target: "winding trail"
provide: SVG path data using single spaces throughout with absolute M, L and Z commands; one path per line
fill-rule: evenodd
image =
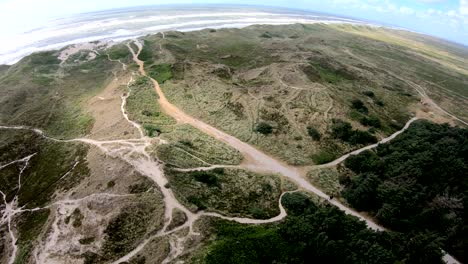
M 203 216 L 216 217 L 241 223 L 252 224 L 258 224 L 276 222 L 286 217 L 286 212 L 281 203 L 281 196 L 278 201 L 278 205 L 280 210 L 280 214 L 270 219 L 265 220 L 236 217 L 228 217 L 217 213 L 200 211 L 201 212 L 194 213 L 189 210 L 178 201 L 171 189 L 166 188 L 168 181 L 165 177 L 159 162 L 152 159 L 146 150 L 147 148 L 155 143 L 155 139 L 144 136 L 141 126 L 135 122 L 131 121 L 126 113 L 125 107 L 128 94 L 122 96 L 121 112 L 125 119 L 140 131 L 141 137 L 136 139 L 127 139 L 109 140 L 101 141 L 88 138 L 78 138 L 65 140 L 48 137 L 42 130 L 25 126 L 0 126 L 0 129 L 27 130 L 36 133 L 44 138 L 52 141 L 65 143 L 78 142 L 88 144 L 96 147 L 109 156 L 119 158 L 127 162 L 136 170 L 149 178 L 156 183 L 162 193 L 165 207 L 165 220 L 163 228 L 154 235 L 146 239 L 132 251 L 113 263 L 119 263 L 130 260 L 133 256 L 139 252 L 144 246 L 155 238 L 163 236 L 171 236 L 176 232 L 183 229 L 188 228 L 189 232 L 186 236 L 181 238 L 175 237 L 178 242 L 171 245 L 179 248 L 170 251 L 175 253 L 170 254 L 164 262 L 164 264 L 178 257 L 183 251 L 182 245 L 192 236 L 200 235 L 193 230 L 193 223 Z M 6 203 L 6 196 L 4 199 L 7 210 L 2 210 L 2 217 L 7 219 L 9 227 L 11 227 L 11 220 L 14 215 L 27 211 L 35 211 L 44 209 L 56 205 L 64 205 L 79 202 L 88 198 L 58 201 L 41 208 L 10 210 L 10 208 L 17 208 Z M 172 220 L 172 213 L 175 208 L 185 213 L 187 220 L 184 224 L 172 230 L 167 230 Z M 16 241 L 13 231 L 9 228 L 11 237 L 12 243 L 11 247 L 13 251 L 9 260 L 9 264 L 15 261 L 17 252 Z M 47 263 L 47 254 L 36 253 L 36 261 L 39 263 Z M 53 237 L 46 242 L 47 248 L 53 248 L 53 243 L 57 243 Z M 1 168 L 20 162 L 29 158 L 27 157 L 20 160 L 10 162 L 1 166 Z M 75 163 L 72 169 L 66 172 L 61 178 L 67 176 L 77 164 Z M 53 229 L 57 231 L 58 226 L 53 224 Z M 127 85 L 130 91 L 131 80 Z
M 168 181 L 161 168 L 161 164 L 153 159 L 146 150 L 150 146 L 157 143 L 158 138 L 154 139 L 145 136 L 140 125 L 129 119 L 125 109 L 127 99 L 131 91 L 130 86 L 133 79 L 127 84 L 129 93 L 122 96 L 121 112 L 127 121 L 138 129 L 141 137 L 134 139 L 125 139 L 101 141 L 87 138 L 79 138 L 66 140 L 56 139 L 47 136 L 40 129 L 23 126 L 0 126 L 0 129 L 11 129 L 32 131 L 47 139 L 59 142 L 79 142 L 95 146 L 107 155 L 119 158 L 133 166 L 137 171 L 153 180 L 158 186 L 163 196 L 165 207 L 165 220 L 163 228 L 140 243 L 135 249 L 113 263 L 119 263 L 128 261 L 139 252 L 150 242 L 157 237 L 167 236 L 172 237 L 171 252 L 162 263 L 167 263 L 177 258 L 183 251 L 184 243 L 193 236 L 200 235 L 192 229 L 194 222 L 203 216 L 216 217 L 245 224 L 261 224 L 275 222 L 285 218 L 287 214 L 281 203 L 281 199 L 286 192 L 282 193 L 278 201 L 278 206 L 280 210 L 280 214 L 273 218 L 264 220 L 235 217 L 228 217 L 217 213 L 200 211 L 196 213 L 192 212 L 179 202 L 171 189 L 166 188 Z M 271 173 L 280 174 L 294 182 L 303 189 L 316 194 L 342 210 L 346 213 L 357 217 L 365 222 L 369 228 L 380 231 L 386 230 L 383 227 L 336 200 L 329 200 L 327 195 L 312 185 L 303 177 L 300 168 L 290 166 L 272 157 L 228 134 L 186 114 L 167 100 L 157 81 L 146 74 L 143 62 L 137 58 L 142 49 L 142 44 L 136 39 L 134 42 L 139 51 L 134 51 L 128 42 L 127 45 L 135 61 L 138 65 L 140 74 L 150 78 L 159 97 L 159 104 L 164 111 L 180 123 L 186 123 L 238 150 L 244 157 L 243 163 L 236 167 L 263 173 Z M 386 143 L 405 131 L 416 118 L 409 120 L 403 129 L 377 143 L 349 153 L 330 163 L 318 166 L 317 168 L 337 165 L 350 156 L 375 147 L 382 143 Z M 172 213 L 175 208 L 184 212 L 188 220 L 182 225 L 174 229 L 167 230 L 172 220 Z M 11 227 L 11 219 L 13 215 L 4 209 L 1 224 L 8 222 L 12 242 L 17 242 Z M 25 209 L 21 208 L 18 212 L 39 210 L 58 204 L 80 202 L 76 200 L 67 200 L 59 201 L 42 208 Z M 17 249 L 15 243 L 12 243 L 12 254 L 9 260 L 9 264 L 15 261 Z M 188 234 L 182 237 L 177 237 L 176 232 L 188 228 Z M 210 167 L 189 169 L 185 170 L 208 170 L 222 166 L 214 165 Z M 5 208 L 13 208 L 11 204 L 7 204 L 5 194 L 1 192 L 5 202 Z M 22 160 L 17 160 L 0 166 L 1 169 Z M 46 259 L 41 262 L 46 264 Z
M 386 143 L 392 140 L 399 135 L 409 128 L 409 126 L 415 121 L 419 119 L 417 117 L 413 117 L 408 121 L 402 129 L 396 132 L 388 137 L 381 140 L 377 143 L 367 146 L 344 155 L 337 159 L 331 162 L 324 164 L 314 166 L 310 166 L 310 168 L 318 168 L 316 169 L 331 167 L 335 166 L 346 160 L 349 156 L 354 155 L 356 155 L 364 151 L 372 149 L 377 147 L 378 145 Z
M 253 171 L 262 172 L 278 173 L 288 178 L 297 184 L 302 188 L 315 194 L 326 200 L 330 197 L 308 182 L 297 168 L 288 165 L 268 155 L 248 144 L 222 131 L 188 115 L 176 106 L 170 103 L 165 96 L 157 81 L 146 74 L 144 67 L 144 62 L 139 59 L 138 56 L 144 46 L 136 39 L 134 42 L 138 48 L 136 52 L 128 45 L 134 61 L 139 67 L 140 74 L 150 78 L 159 97 L 158 101 L 163 111 L 181 123 L 186 123 L 219 140 L 236 149 L 243 155 L 245 160 L 241 165 L 242 168 L 248 169 Z M 406 130 L 418 118 L 414 117 L 408 121 L 402 129 L 375 144 L 359 149 L 345 155 L 330 163 L 314 167 L 318 168 L 334 166 L 344 161 L 351 155 L 356 155 L 363 151 L 375 148 L 380 144 L 387 143 Z M 369 228 L 379 231 L 387 230 L 365 216 L 362 215 L 353 209 L 348 207 L 337 200 L 329 200 L 329 202 L 348 214 L 355 216 L 366 223 Z M 458 263 L 453 257 L 444 252 L 444 261 L 448 263 Z M 461 122 L 466 123 L 458 118 L 442 109 L 434 101 L 430 100 L 433 105 L 440 110 Z M 425 98 L 429 98 L 424 91 L 420 91 L 421 87 L 417 87 L 418 92 Z M 282 207 L 280 198 L 280 209 Z
M 302 175 L 299 169 L 288 165 L 283 162 L 273 158 L 252 146 L 226 133 L 203 122 L 188 115 L 168 101 L 156 80 L 148 76 L 144 68 L 144 62 L 137 58 L 142 49 L 142 44 L 136 39 L 135 43 L 139 50 L 136 52 L 128 45 L 129 49 L 133 56 L 133 59 L 139 67 L 140 74 L 149 78 L 152 82 L 159 97 L 158 101 L 163 111 L 181 123 L 187 123 L 207 134 L 212 136 L 217 139 L 238 150 L 243 155 L 245 160 L 240 167 L 250 170 L 263 173 L 271 173 L 280 174 L 288 178 L 304 189 L 313 193 L 328 201 L 329 196 L 308 182 Z M 367 226 L 375 230 L 384 230 L 384 228 L 356 211 L 344 205 L 336 200 L 331 200 L 330 203 L 338 207 L 346 213 L 357 217 L 366 222 Z M 398 131 L 396 135 L 385 141 L 386 142 L 406 130 L 415 119 L 411 119 L 401 131 Z M 346 155 L 338 160 L 337 164 L 345 159 L 350 155 Z M 376 147 L 378 143 L 365 148 L 370 149 Z

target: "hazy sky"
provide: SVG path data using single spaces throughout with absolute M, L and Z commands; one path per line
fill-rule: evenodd
M 245 0 L 232 1 L 226 0 L 164 0 L 79 0 L 75 1 L 53 0 L 0 0 L 0 22 L 2 26 L 1 33 L 6 34 L 29 30 L 42 24 L 51 18 L 66 16 L 70 14 L 131 6 L 185 3 L 213 3 L 236 4 L 250 4 L 276 6 L 304 9 L 341 15 L 351 16 L 356 18 L 367 19 L 408 28 L 416 31 L 434 35 L 459 42 L 468 45 L 468 0 L 263 0 L 259 1 Z

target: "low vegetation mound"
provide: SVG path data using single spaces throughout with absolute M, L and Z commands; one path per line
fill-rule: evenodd
M 278 202 L 281 192 L 281 185 L 279 177 L 270 175 L 261 175 L 248 171 L 237 169 L 228 169 L 218 168 L 207 171 L 200 171 L 184 172 L 168 169 L 165 172 L 169 180 L 170 187 L 175 193 L 180 201 L 182 201 L 190 208 L 195 211 L 199 210 L 216 211 L 226 215 L 249 217 L 260 219 L 265 219 L 274 217 L 279 214 Z

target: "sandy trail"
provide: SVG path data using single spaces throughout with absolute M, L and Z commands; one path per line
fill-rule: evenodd
M 95 146 L 107 155 L 120 158 L 130 164 L 143 175 L 147 176 L 157 184 L 162 193 L 165 206 L 165 220 L 164 227 L 155 235 L 147 239 L 131 252 L 114 263 L 118 263 L 128 260 L 140 251 L 148 242 L 157 237 L 169 235 L 170 236 L 175 232 L 184 228 L 188 228 L 189 232 L 185 237 L 179 238 L 179 242 L 172 245 L 181 246 L 188 239 L 192 236 L 199 234 L 193 231 L 193 225 L 196 220 L 203 216 L 219 217 L 228 220 L 236 221 L 240 223 L 249 223 L 254 224 L 269 223 L 281 220 L 286 216 L 286 212 L 281 204 L 281 200 L 277 201 L 280 209 L 280 214 L 274 218 L 262 220 L 236 217 L 227 217 L 216 213 L 204 212 L 193 213 L 180 203 L 176 198 L 172 190 L 165 187 L 169 181 L 165 178 L 160 164 L 152 159 L 146 151 L 147 148 L 155 143 L 155 139 L 144 136 L 143 132 L 140 125 L 130 120 L 125 110 L 127 96 L 122 96 L 121 111 L 126 120 L 140 131 L 141 137 L 134 139 L 101 140 L 97 140 L 86 138 L 80 138 L 65 140 L 57 139 L 49 137 L 41 130 L 24 126 L 0 126 L 0 129 L 28 130 L 36 133 L 47 139 L 62 143 L 79 142 Z M 187 220 L 184 224 L 172 230 L 168 231 L 168 227 L 172 220 L 172 213 L 174 209 L 178 209 L 186 214 Z M 42 208 L 26 209 L 22 211 L 36 211 L 56 205 L 65 205 L 72 203 L 79 202 L 79 200 L 70 201 L 64 200 L 52 204 Z M 45 242 L 44 248 L 52 248 L 57 241 L 56 237 L 53 235 Z M 40 263 L 47 263 L 47 254 L 37 253 L 36 260 Z M 175 255 L 168 256 L 167 262 L 177 257 L 183 251 L 179 248 L 173 250 Z M 53 224 L 53 229 L 55 230 L 52 234 L 56 234 L 58 226 Z M 16 251 L 12 258 L 14 262 Z M 66 175 L 62 176 L 63 178 L 72 170 L 69 170 Z M 18 161 L 8 163 L 11 164 Z M 131 82 L 127 84 L 130 86 Z
M 331 162 L 324 164 L 309 167 L 312 169 L 318 168 L 317 169 L 336 166 L 337 165 L 346 160 L 348 157 L 352 155 L 356 155 L 364 151 L 372 149 L 377 147 L 378 145 L 386 143 L 392 140 L 399 135 L 409 128 L 409 126 L 415 121 L 419 119 L 417 117 L 413 117 L 408 121 L 402 129 L 396 132 L 388 137 L 381 140 L 377 143 L 367 146 L 344 155 L 337 159 Z
M 146 74 L 144 67 L 144 62 L 137 58 L 142 49 L 142 44 L 137 40 L 134 41 L 139 50 L 136 52 L 128 45 L 133 56 L 133 60 L 137 63 L 141 74 L 151 79 L 159 98 L 158 102 L 163 110 L 179 122 L 189 124 L 225 143 L 233 147 L 243 154 L 245 159 L 242 165 L 243 168 L 259 172 L 263 172 L 278 173 L 288 178 L 297 184 L 302 188 L 328 200 L 329 196 L 309 183 L 302 175 L 301 171 L 297 168 L 288 165 L 278 160 L 273 158 L 244 142 L 199 120 L 188 115 L 167 100 L 157 81 Z M 330 163 L 321 167 L 333 166 L 342 162 L 351 155 L 355 155 L 363 151 L 374 148 L 381 144 L 388 142 L 406 130 L 418 118 L 411 118 L 401 130 L 382 140 L 377 143 L 357 150 L 347 154 Z M 336 200 L 329 200 L 330 203 L 336 206 L 346 213 L 355 216 L 361 220 L 365 221 L 368 227 L 375 230 L 382 231 L 387 230 L 372 220 L 360 214 L 355 210 L 344 205 Z M 467 123 L 447 112 L 441 108 L 427 96 L 424 90 L 413 83 L 412 84 L 421 95 L 430 100 L 431 104 L 446 114 L 459 121 L 465 124 Z M 443 261 L 449 260 L 452 262 L 457 263 L 451 255 L 446 254 Z
M 123 70 L 125 71 L 127 69 L 127 65 L 124 63 L 119 59 L 115 60 L 116 59 L 111 59 L 109 54 L 107 54 L 108 60 L 114 62 L 118 62 L 120 65 L 121 63 L 122 69 Z
M 288 178 L 297 184 L 302 188 L 308 191 L 312 192 L 328 201 L 329 196 L 309 183 L 301 174 L 299 169 L 288 165 L 278 160 L 271 157 L 248 144 L 224 132 L 188 115 L 174 105 L 169 102 L 162 91 L 157 81 L 147 75 L 144 68 L 144 62 L 138 59 L 138 53 L 142 50 L 142 45 L 139 41 L 135 41 L 136 46 L 140 49 L 136 52 L 128 45 L 133 56 L 134 61 L 138 64 L 140 73 L 145 76 L 151 79 L 159 98 L 159 103 L 164 111 L 179 122 L 189 124 L 207 134 L 212 136 L 217 139 L 238 150 L 244 156 L 245 160 L 241 165 L 243 168 L 258 172 L 267 173 L 278 173 Z M 369 227 L 375 230 L 384 230 L 384 228 L 375 223 L 371 220 L 361 215 L 353 209 L 347 207 L 336 200 L 329 201 L 347 213 L 355 216 L 366 222 Z M 410 122 L 404 129 L 400 131 L 397 135 L 405 130 L 409 126 Z M 377 144 L 366 148 L 369 149 L 375 147 Z M 349 157 L 345 155 L 343 160 Z
M 152 159 L 146 150 L 149 146 L 153 145 L 157 139 L 153 139 L 145 136 L 139 124 L 130 120 L 125 110 L 127 96 L 122 96 L 121 112 L 127 121 L 139 130 L 141 137 L 134 139 L 124 139 L 100 141 L 87 138 L 81 138 L 66 140 L 55 139 L 47 136 L 40 129 L 21 126 L 0 126 L 0 129 L 7 129 L 30 130 L 47 139 L 59 142 L 79 142 L 96 146 L 104 153 L 121 159 L 132 165 L 135 169 L 155 182 L 162 192 L 165 206 L 165 223 L 163 228 L 155 235 L 146 239 L 132 251 L 114 263 L 128 261 L 145 247 L 151 241 L 155 238 L 163 236 L 173 236 L 175 232 L 186 228 L 190 229 L 188 234 L 183 238 L 171 237 L 177 239 L 177 243 L 171 243 L 175 248 L 170 251 L 175 253 L 168 256 L 164 262 L 171 261 L 180 255 L 183 245 L 191 236 L 198 235 L 193 229 L 194 222 L 202 216 L 211 216 L 247 224 L 259 224 L 276 222 L 287 216 L 279 198 L 278 204 L 280 211 L 279 215 L 270 219 L 263 220 L 234 217 L 227 217 L 216 213 L 206 212 L 192 213 L 177 200 L 172 190 L 164 187 L 168 182 L 158 162 Z M 152 81 L 159 98 L 159 102 L 163 110 L 179 122 L 189 124 L 227 144 L 235 148 L 244 155 L 245 161 L 238 167 L 264 173 L 275 173 L 280 174 L 288 178 L 305 190 L 312 192 L 326 200 L 330 197 L 312 185 L 303 177 L 300 169 L 293 167 L 273 158 L 232 136 L 186 114 L 167 100 L 157 81 L 149 77 Z M 369 228 L 376 230 L 386 230 L 371 220 L 335 200 L 328 201 L 348 214 L 353 215 L 366 222 Z M 337 164 L 341 162 L 351 155 L 361 152 L 367 149 L 375 148 L 378 144 L 388 142 L 407 129 L 415 119 L 413 118 L 407 123 L 403 129 L 378 143 L 347 154 L 328 165 Z M 185 213 L 188 220 L 182 225 L 169 231 L 168 227 L 172 219 L 172 211 L 176 208 Z M 137 58 L 142 48 L 141 42 L 134 41 L 139 50 L 135 52 L 131 47 L 127 45 L 133 56 L 134 61 L 138 64 L 140 73 L 147 77 L 143 62 Z M 14 263 L 16 252 L 16 246 L 12 245 L 14 253 L 10 259 L 10 263 Z M 3 218 L 9 218 L 8 222 L 10 228 L 11 218 L 10 214 L 3 213 Z M 65 204 L 72 201 L 63 200 L 55 203 Z M 1 166 L 1 168 L 19 161 L 14 161 Z M 215 169 L 218 165 L 214 165 L 206 169 Z M 25 210 L 39 210 L 42 208 L 24 209 Z M 13 234 L 12 240 L 17 241 Z M 126 85 L 130 88 L 130 82 Z

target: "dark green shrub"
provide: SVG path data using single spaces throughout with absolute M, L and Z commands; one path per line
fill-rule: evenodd
M 318 130 L 313 127 L 309 126 L 308 125 L 307 130 L 308 134 L 312 139 L 316 141 L 320 140 L 321 136 L 321 135 Z
M 375 100 L 375 102 L 374 100 L 375 104 L 381 107 L 383 107 L 385 105 L 383 101 L 379 100 Z
M 376 128 L 381 128 L 381 123 L 379 118 L 374 116 L 369 116 L 371 117 L 364 117 L 360 118 L 359 122 L 363 125 L 366 126 L 370 126 Z
M 79 208 L 77 208 L 73 211 L 72 215 L 73 221 L 72 226 L 76 228 L 81 227 L 82 224 L 82 220 L 84 217 L 81 212 Z
M 267 135 L 272 133 L 273 129 L 273 127 L 269 124 L 265 122 L 259 122 L 256 126 L 255 131 L 256 131 L 262 134 Z
M 353 130 L 351 124 L 347 122 L 340 120 L 334 120 L 332 126 L 332 136 L 354 145 L 359 144 L 377 143 L 377 138 L 368 132 L 367 131 Z
M 268 32 L 264 32 L 263 35 L 262 33 L 260 37 L 265 38 L 272 38 L 272 35 Z
M 219 185 L 219 181 L 217 176 L 216 175 L 216 174 L 206 171 L 196 171 L 190 174 L 193 176 L 196 181 L 204 183 L 210 187 L 218 187 Z
M 194 196 L 189 196 L 187 199 L 188 202 L 194 204 L 196 207 L 197 205 L 198 210 L 203 210 L 207 208 L 207 207 L 203 201 L 198 197 Z
M 352 125 L 349 123 L 345 121 L 337 119 L 333 119 L 332 129 L 331 127 L 332 132 L 331 135 L 335 138 L 342 139 L 340 140 L 347 141 L 351 137 L 352 133 Z
M 351 101 L 351 107 L 356 110 L 362 113 L 366 114 L 368 113 L 368 109 L 362 101 L 358 99 L 355 99 Z
M 352 145 L 363 144 L 375 143 L 378 141 L 376 137 L 368 132 L 366 131 L 354 130 L 350 138 L 349 139 L 349 143 L 354 144 Z
M 295 215 L 299 215 L 304 213 L 307 208 L 311 207 L 315 207 L 315 206 L 307 196 L 299 192 L 296 192 L 292 193 L 286 193 L 282 198 L 281 202 L 285 209 L 287 210 L 288 214 Z
M 150 124 L 144 124 L 143 127 L 145 129 L 146 133 L 149 137 L 153 137 L 158 136 L 161 132 L 160 128 L 154 125 Z
M 336 159 L 337 157 L 334 153 L 324 150 L 323 150 L 318 153 L 313 155 L 312 156 L 312 160 L 317 164 L 324 164 L 332 161 Z
M 79 243 L 83 245 L 91 244 L 91 243 L 95 241 L 95 237 L 89 237 L 85 238 L 79 239 Z
M 159 84 L 162 84 L 168 80 L 172 79 L 173 75 L 172 74 L 172 68 L 171 64 L 163 63 L 165 64 L 161 64 L 153 65 L 149 68 L 148 72 L 149 76 L 156 80 Z
M 115 186 L 115 181 L 112 180 L 107 183 L 107 188 L 111 188 Z

